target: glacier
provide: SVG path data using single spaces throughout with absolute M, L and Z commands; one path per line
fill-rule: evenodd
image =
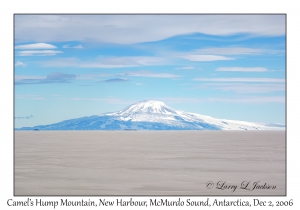
M 285 130 L 285 125 L 273 123 L 265 124 L 267 123 L 257 123 L 242 121 L 222 119 L 213 118 L 208 116 L 176 110 L 168 106 L 164 102 L 153 100 L 146 100 L 131 105 L 117 112 L 113 112 L 74 119 L 67 120 L 53 124 L 28 127 L 17 128 L 14 130 Z

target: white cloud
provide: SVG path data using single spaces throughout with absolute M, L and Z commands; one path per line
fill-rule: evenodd
M 233 57 L 229 57 L 226 55 L 252 55 L 269 54 L 273 54 L 282 52 L 283 51 L 265 49 L 249 48 L 227 47 L 225 48 L 207 48 L 195 50 L 188 52 L 175 52 L 174 51 L 173 56 L 183 58 L 192 61 L 198 61 L 203 62 L 208 61 L 229 60 L 235 60 L 237 59 Z
M 18 51 L 17 54 L 19 56 L 53 56 L 57 54 L 63 53 L 63 52 L 55 50 L 27 50 L 25 51 Z
M 214 82 L 261 82 L 278 83 L 284 83 L 285 81 L 285 79 L 275 78 L 195 78 L 192 80 L 197 81 Z
M 83 48 L 82 45 L 76 45 L 78 46 L 74 46 L 73 48 L 78 49 L 82 49 Z
M 147 71 L 137 71 L 135 72 L 129 72 L 124 74 L 124 76 L 130 76 L 145 77 L 162 78 L 178 78 L 182 76 L 178 75 L 165 73 L 159 73 Z
M 28 49 L 54 49 L 58 47 L 55 46 L 50 44 L 44 43 L 37 43 L 33 44 L 19 45 L 15 46 L 15 49 L 19 49 L 23 50 Z
M 193 54 L 195 55 L 191 54 L 193 55 L 186 55 L 181 57 L 190 61 L 196 61 L 203 62 L 210 61 L 227 60 L 235 60 L 235 58 L 225 57 L 226 56 L 210 55 L 199 55 Z
M 267 68 L 261 67 L 252 67 L 248 68 L 242 67 L 220 67 L 216 69 L 216 71 L 220 71 L 233 72 L 267 72 L 268 70 Z
M 15 63 L 16 68 L 18 66 L 26 67 L 26 64 L 22 62 L 18 61 Z
M 82 45 L 78 45 L 73 47 L 71 47 L 68 45 L 64 45 L 63 48 L 69 48 L 82 49 L 83 48 Z
M 259 54 L 269 52 L 275 52 L 273 51 L 268 50 L 264 49 L 248 48 L 246 48 L 230 47 L 228 47 L 224 48 L 207 48 L 201 49 L 194 51 L 200 54 L 211 54 L 228 55 L 233 55 L 250 54 Z
M 272 36 L 285 35 L 285 15 L 219 15 L 125 15 L 34 15 L 15 15 L 15 36 L 16 42 L 25 41 L 48 42 L 50 41 L 55 42 L 80 40 L 81 41 L 85 40 L 110 43 L 126 44 L 156 41 L 183 34 L 200 33 L 214 35 L 221 35 L 246 34 L 264 36 Z M 117 34 L 121 36 L 114 36 Z
M 193 66 L 186 66 L 182 67 L 174 68 L 177 70 L 191 70 L 196 68 Z

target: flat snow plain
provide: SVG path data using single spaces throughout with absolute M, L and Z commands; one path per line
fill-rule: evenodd
M 286 195 L 286 189 L 286 138 L 285 131 L 15 131 L 14 194 L 32 196 L 37 195 L 113 195 L 147 195 L 151 196 L 160 195 L 189 195 L 193 196 L 226 195 L 238 196 L 243 195 Z M 272 187 L 269 189 L 260 189 L 268 186 Z

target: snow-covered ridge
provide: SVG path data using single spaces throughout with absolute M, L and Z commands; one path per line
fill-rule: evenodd
M 137 114 L 166 114 L 164 115 L 173 114 L 177 114 L 177 112 L 176 110 L 171 108 L 171 107 L 166 106 L 163 102 L 151 100 L 147 100 L 145 101 L 139 102 L 129 106 L 117 112 L 106 114 L 109 116 L 125 116 Z
M 168 106 L 164 103 L 160 101 L 150 100 L 146 100 L 131 105 L 117 112 L 105 114 L 107 116 L 111 116 L 118 117 L 122 120 L 126 121 L 139 122 L 162 122 L 171 125 L 178 125 L 180 126 L 185 123 L 192 123 L 199 124 L 203 123 L 205 124 L 212 125 L 221 130 L 261 130 L 284 129 L 284 126 L 278 126 L 275 124 L 271 126 L 265 124 L 233 120 L 219 119 L 208 116 L 192 113 L 176 110 Z M 202 129 L 201 126 L 195 126 L 199 129 Z
M 131 105 L 117 112 L 115 112 L 68 120 L 54 124 L 42 126 L 37 126 L 30 128 L 21 128 L 24 130 L 36 129 L 47 130 L 284 130 L 286 126 L 272 123 L 268 124 L 231 120 L 219 119 L 208 116 L 192 113 L 176 110 L 159 101 L 151 100 L 146 100 Z

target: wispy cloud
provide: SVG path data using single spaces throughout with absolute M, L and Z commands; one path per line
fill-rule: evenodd
M 193 66 L 185 66 L 176 68 L 174 69 L 178 70 L 192 70 L 196 68 Z
M 43 97 L 38 95 L 30 94 L 16 94 L 15 97 L 15 99 L 23 99 L 38 100 L 42 100 L 45 98 Z
M 72 74 L 66 74 L 58 72 L 54 72 L 45 77 L 41 76 L 20 76 L 16 75 L 15 78 L 15 84 L 17 85 L 33 84 L 37 84 L 56 83 L 68 83 L 76 78 L 76 75 Z
M 57 48 L 57 47 L 51 44 L 43 43 L 37 43 L 33 44 L 19 45 L 15 46 L 15 49 L 19 49 L 23 50 L 28 49 L 53 49 Z
M 196 53 L 199 54 L 208 54 L 227 55 L 244 55 L 242 54 L 250 55 L 266 53 L 275 53 L 275 51 L 268 50 L 266 49 L 254 48 L 250 48 L 232 47 L 226 47 L 222 48 L 207 48 L 195 50 Z
M 129 105 L 137 102 L 135 101 L 137 100 L 126 100 L 112 97 L 108 98 L 88 98 L 79 97 L 75 98 L 60 98 L 60 100 L 64 100 L 81 101 L 99 101 L 111 104 L 122 104 Z
M 64 45 L 63 48 L 70 48 L 79 49 L 83 49 L 82 45 L 73 46 L 73 47 L 68 45 Z
M 214 55 L 201 55 L 193 54 L 189 55 L 185 55 L 181 57 L 190 61 L 195 61 L 204 62 L 211 61 L 228 60 L 235 60 L 235 58 L 228 57 L 224 56 Z
M 16 52 L 17 56 L 53 56 L 64 52 L 60 51 L 54 50 L 27 50 L 25 51 L 20 51 Z
M 252 67 L 248 68 L 242 67 L 220 67 L 216 69 L 216 71 L 220 71 L 233 72 L 267 72 L 268 70 L 267 68 L 261 67 Z
M 99 57 L 95 60 L 98 62 L 102 65 L 110 66 L 144 66 L 159 65 L 164 63 L 164 59 L 160 58 L 161 57 L 142 56 L 131 56 L 111 57 L 106 57 L 103 56 Z M 85 66 L 89 66 L 89 64 L 85 64 Z M 93 64 L 90 65 L 93 66 Z
M 285 15 L 219 15 L 154 15 L 62 15 L 15 15 L 15 37 L 16 41 L 59 41 L 89 40 L 91 41 L 111 43 L 126 44 L 138 43 L 156 41 L 183 34 L 199 33 L 213 35 L 220 35 L 247 34 L 263 36 L 278 36 L 285 35 Z M 112 36 L 112 34 L 120 34 L 120 36 Z
M 195 104 L 199 103 L 216 102 L 233 103 L 237 104 L 242 103 L 248 103 L 246 104 L 252 103 L 256 104 L 267 103 L 285 103 L 285 96 L 251 96 L 245 97 L 241 96 L 237 96 L 235 97 L 221 97 L 213 98 L 215 97 L 199 98 L 186 98 L 182 97 L 174 98 L 156 98 L 156 100 L 159 100 L 165 102 L 166 104 L 171 103 L 184 103 L 184 104 L 188 103 Z
M 30 116 L 17 117 L 13 117 L 16 119 L 29 119 L 35 117 L 32 115 L 28 115 Z
M 199 85 L 189 89 L 199 89 L 197 88 L 204 89 L 211 89 L 225 91 L 231 91 L 239 93 L 267 93 L 281 91 L 285 91 L 285 85 L 284 83 L 260 84 L 252 84 L 234 83 L 208 83 Z
M 285 79 L 273 78 L 195 78 L 192 80 L 197 81 L 214 82 L 257 82 L 274 83 L 284 83 L 285 81 Z
M 109 83 L 114 83 L 125 82 L 129 81 L 129 79 L 119 78 L 116 78 L 112 79 L 108 79 L 103 81 Z
M 26 67 L 26 64 L 22 62 L 18 61 L 15 63 L 16 68 L 17 67 L 19 66 Z
M 254 103 L 258 104 L 265 103 L 285 103 L 285 97 L 283 96 L 255 96 L 257 97 L 253 96 L 255 97 L 243 97 L 229 98 L 231 97 L 225 98 L 209 98 L 208 101 L 215 102 L 236 103 Z
M 57 81 L 61 82 L 63 81 L 72 80 L 76 78 L 76 75 L 72 74 L 66 74 L 58 72 L 54 72 L 50 74 L 46 77 L 47 82 L 48 81 Z
M 98 80 L 99 77 L 103 77 L 114 76 L 116 75 L 110 74 L 77 74 L 76 76 L 76 80 Z
M 144 86 L 146 84 L 140 83 L 136 83 L 137 86 Z
M 189 103 L 194 104 L 208 103 L 215 102 L 234 103 L 236 104 L 245 103 L 249 104 L 250 103 L 258 104 L 265 103 L 285 103 L 285 97 L 283 96 L 252 96 L 246 97 L 240 96 L 242 97 L 236 96 L 238 97 L 220 97 L 216 98 L 212 97 L 202 98 L 194 98 L 176 97 L 152 98 L 153 100 L 157 100 L 162 101 L 168 105 L 171 104 L 181 103 L 185 104 Z M 137 100 L 127 100 L 115 98 L 60 98 L 60 100 L 91 101 L 100 101 L 112 104 L 124 104 L 129 105 L 137 102 Z
M 87 68 L 124 68 L 129 67 L 144 66 L 161 65 L 166 63 L 165 59 L 160 57 L 142 56 L 129 56 L 113 57 L 109 57 L 101 56 L 94 59 L 88 60 L 81 60 L 77 58 L 64 58 L 52 59 L 47 61 L 43 61 L 42 64 L 45 67 L 66 67 Z
M 83 49 L 83 46 L 81 45 L 76 45 L 78 46 L 74 46 L 73 48 L 78 49 Z
M 127 76 L 144 77 L 163 78 L 179 78 L 183 76 L 173 74 L 165 73 L 160 73 L 148 71 L 137 71 L 135 72 L 128 72 L 122 75 Z
M 37 76 L 23 75 L 15 75 L 14 80 L 15 78 L 16 83 L 17 81 L 26 80 L 41 80 L 46 79 L 46 76 Z
M 206 62 L 210 61 L 231 60 L 236 60 L 235 55 L 254 55 L 269 54 L 282 53 L 282 51 L 265 49 L 253 48 L 249 48 L 229 47 L 226 47 L 222 48 L 209 48 L 199 49 L 188 52 L 175 52 L 171 53 L 171 55 L 189 60 L 190 61 Z M 227 56 L 229 55 L 230 57 Z
M 43 67 L 77 67 L 75 66 L 79 67 L 80 61 L 80 60 L 74 57 L 69 57 L 71 58 L 57 58 L 44 61 L 41 63 Z
M 76 79 L 77 80 L 100 81 L 99 80 L 99 78 L 104 77 L 108 77 L 117 76 L 119 75 L 109 74 L 77 74 L 79 75 L 71 74 L 66 74 L 58 72 L 54 72 L 46 76 L 25 75 L 15 75 L 15 84 L 32 84 L 51 83 L 64 83 L 72 81 Z
M 205 102 L 205 99 L 204 98 L 198 99 L 200 98 L 194 98 L 178 97 L 164 97 L 162 98 L 154 98 L 155 100 L 162 101 L 167 104 L 170 103 L 185 103 L 183 104 L 190 103 L 201 103 Z

